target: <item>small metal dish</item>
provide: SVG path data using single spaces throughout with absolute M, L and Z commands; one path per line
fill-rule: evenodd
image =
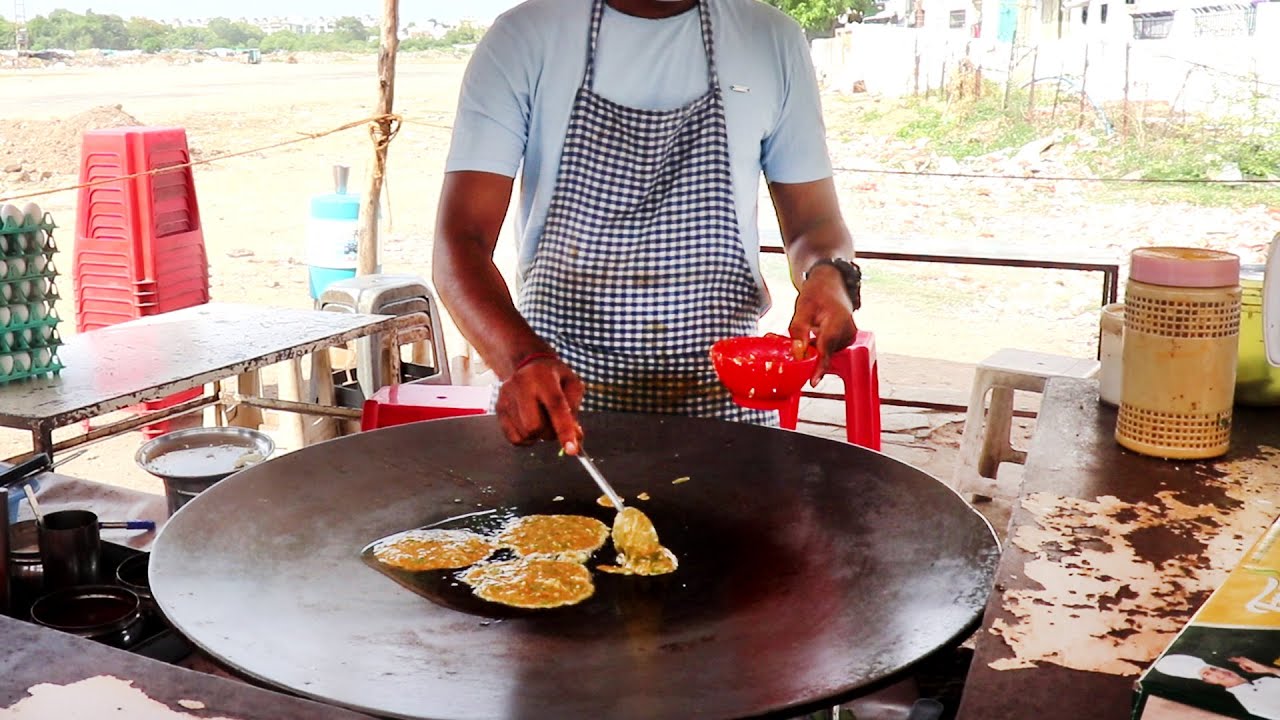
M 116 648 L 127 649 L 140 639 L 145 620 L 140 597 L 128 588 L 107 585 L 75 586 L 54 592 L 37 599 L 31 609 L 31 617 L 34 622 L 47 627 L 97 641 Z
M 154 608 L 154 600 L 150 590 L 149 577 L 149 553 L 143 553 L 131 557 L 123 561 L 117 568 L 115 574 L 116 581 L 122 586 L 134 592 L 141 600 L 145 609 L 150 610 Z
M 164 481 L 170 516 L 201 492 L 242 469 L 265 461 L 275 450 L 274 442 L 268 435 L 256 430 L 233 427 L 211 427 L 182 430 L 162 435 L 144 444 L 137 452 L 135 458 L 140 467 Z

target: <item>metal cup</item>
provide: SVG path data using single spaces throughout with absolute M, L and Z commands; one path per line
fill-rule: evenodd
M 41 519 L 39 530 L 39 543 L 44 575 L 45 590 L 50 592 L 71 586 L 95 584 L 99 582 L 101 551 L 98 516 L 92 512 L 79 510 L 66 510 L 45 514 Z

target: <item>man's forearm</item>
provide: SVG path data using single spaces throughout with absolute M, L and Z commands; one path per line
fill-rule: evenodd
M 839 258 L 854 260 L 854 244 L 847 228 L 838 218 L 831 218 L 811 226 L 802 234 L 791 240 L 786 249 L 794 285 L 798 288 L 803 284 L 805 274 L 817 262 L 824 259 Z
M 509 379 L 521 359 L 535 353 L 553 352 L 552 348 L 535 333 L 517 310 L 505 281 L 481 242 L 453 237 L 441 237 L 437 239 L 433 260 L 433 281 L 440 299 L 467 340 L 502 380 Z
M 853 259 L 854 249 L 852 238 L 843 220 L 833 179 L 827 179 L 799 184 L 773 183 L 769 186 L 790 266 L 793 282 L 798 289 L 803 284 L 805 273 L 819 260 L 836 258 Z

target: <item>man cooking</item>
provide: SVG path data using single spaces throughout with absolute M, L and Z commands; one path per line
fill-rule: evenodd
M 814 382 L 824 374 L 830 354 L 853 340 L 860 278 L 832 179 L 817 84 L 805 37 L 793 20 L 757 0 L 530 0 L 499 17 L 475 51 L 464 79 L 440 204 L 433 263 L 436 290 L 464 335 L 502 380 L 496 410 L 507 438 L 518 445 L 553 436 L 573 455 L 582 441 L 578 409 L 681 414 L 767 424 L 772 414 L 738 407 L 720 384 L 707 356 L 712 343 L 726 337 L 754 334 L 769 301 L 758 264 L 757 197 L 761 173 L 766 177 L 799 296 L 789 330 L 800 346 L 813 340 L 822 356 Z M 520 174 L 518 307 L 492 259 L 519 170 Z

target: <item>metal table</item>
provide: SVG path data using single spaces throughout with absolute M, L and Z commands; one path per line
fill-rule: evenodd
M 960 720 L 1007 718 L 1128 720 L 1136 676 L 1157 657 L 1280 511 L 1280 408 L 1235 410 L 1231 454 L 1216 462 L 1167 462 L 1127 452 L 1113 440 L 1116 411 L 1098 403 L 1096 381 L 1050 379 L 1025 470 L 1019 505 L 1014 508 L 1006 547 L 965 688 Z
M 360 561 L 365 544 L 396 532 L 472 513 L 577 513 L 611 520 L 611 512 L 595 503 L 599 492 L 579 465 L 549 444 L 517 449 L 507 443 L 494 416 L 448 419 L 363 433 L 308 448 L 243 471 L 200 495 L 172 518 L 154 547 L 151 563 L 152 590 L 166 615 L 182 633 L 208 654 L 255 679 L 317 699 L 382 716 L 405 718 L 675 718 L 791 717 L 853 698 L 899 677 L 922 659 L 962 641 L 975 628 L 989 591 L 999 549 L 989 525 L 945 485 L 912 467 L 859 447 L 776 429 L 680 417 L 586 413 L 583 418 L 593 455 L 613 484 L 646 511 L 682 564 L 677 573 L 653 579 L 596 575 L 597 594 L 581 605 L 555 611 L 523 613 L 479 602 L 440 572 L 433 600 L 413 593 Z
M 129 682 L 146 696 L 171 708 L 182 709 L 180 702 L 199 703 L 206 709 L 189 717 L 227 717 L 245 720 L 368 720 L 367 716 L 165 664 L 73 636 L 0 615 L 0 691 L 0 713 L 27 699 L 31 689 L 41 685 L 65 686 L 94 678 L 117 678 Z M 61 699 L 58 714 L 45 717 L 101 717 L 105 707 L 120 700 L 120 688 L 102 690 L 89 709 L 82 702 L 71 708 Z M 57 694 L 66 690 L 44 687 L 42 691 Z
M 221 402 L 220 381 L 362 338 L 385 333 L 389 339 L 399 330 L 418 324 L 421 318 L 361 315 L 219 303 L 199 306 L 132 321 L 72 336 L 58 353 L 66 367 L 57 377 L 0 385 L 0 426 L 31 431 L 35 451 L 49 454 L 134 429 Z M 140 417 L 115 423 L 55 444 L 52 436 L 55 429 L 212 383 L 213 393 Z

